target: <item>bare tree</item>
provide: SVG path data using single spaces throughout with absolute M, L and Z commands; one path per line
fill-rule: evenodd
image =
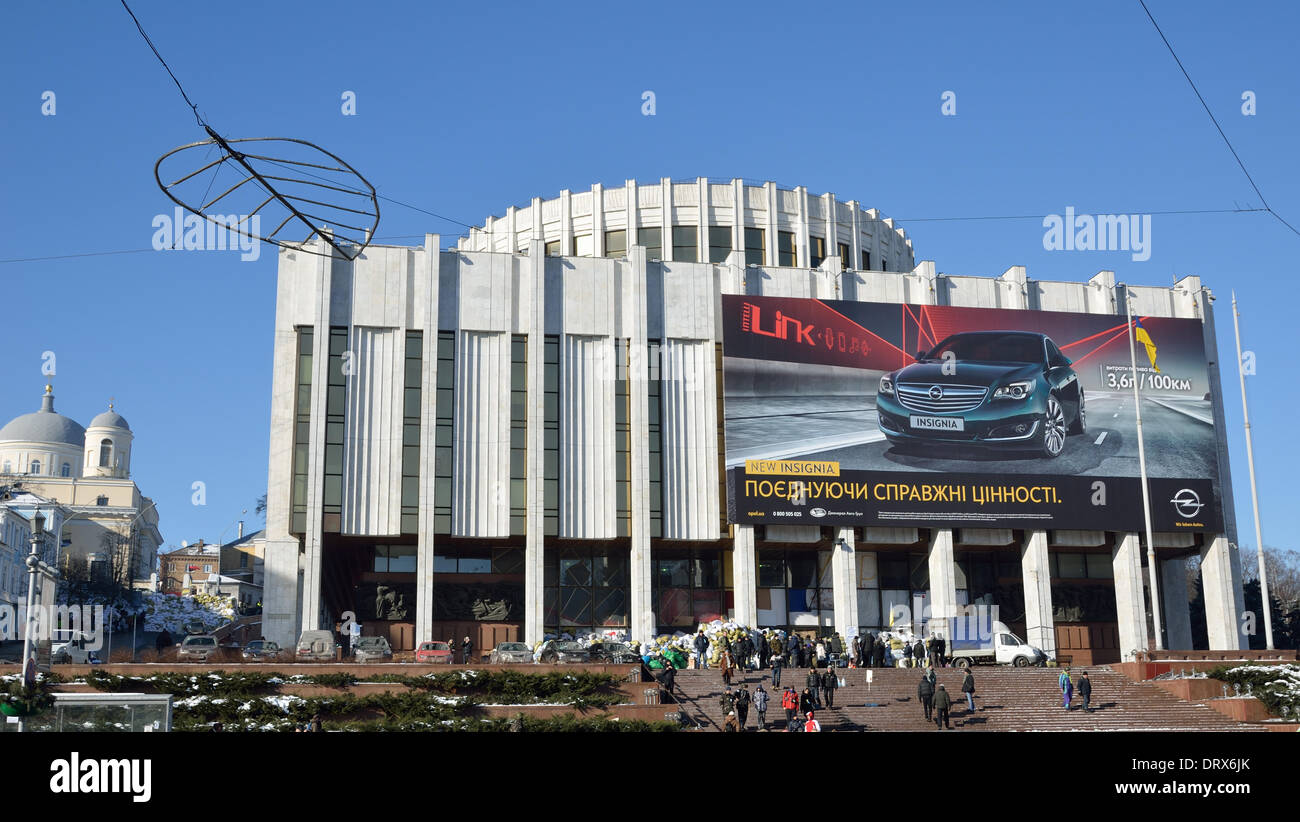
M 1283 611 L 1293 610 L 1300 606 L 1300 551 L 1266 546 L 1263 552 L 1269 592 L 1270 596 L 1276 598 L 1282 606 Z M 1243 582 L 1255 582 L 1258 578 L 1258 561 L 1246 562 L 1243 556 Z

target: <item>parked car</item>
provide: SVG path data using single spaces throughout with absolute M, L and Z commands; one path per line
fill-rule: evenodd
M 253 661 L 278 660 L 283 656 L 283 651 L 277 643 L 269 640 L 257 639 L 249 642 L 243 649 L 241 655 L 244 660 Z
M 97 645 L 91 635 L 85 632 L 66 629 L 58 629 L 53 632 L 51 644 L 51 663 L 73 663 L 82 664 L 95 663 L 99 661 L 95 648 Z
M 641 657 L 637 655 L 630 645 L 620 642 L 605 641 L 591 644 L 588 649 L 592 661 L 614 664 L 637 663 L 641 662 Z
M 534 654 L 527 644 L 520 642 L 501 642 L 490 652 L 489 662 L 493 664 L 506 663 L 532 663 Z
M 585 663 L 590 661 L 590 653 L 586 648 L 573 641 L 565 641 L 551 640 L 544 643 L 540 653 L 539 660 L 542 664 L 571 663 Z
M 335 661 L 337 657 L 337 650 L 338 646 L 331 631 L 325 630 L 308 630 L 301 634 L 296 646 L 296 658 L 300 661 Z
M 427 641 L 419 644 L 415 652 L 415 662 L 420 663 L 449 664 L 453 662 L 454 655 L 447 642 L 441 641 Z
M 205 662 L 217 660 L 221 655 L 221 648 L 216 637 L 210 634 L 201 634 L 186 637 L 180 645 L 178 653 L 178 662 Z
M 379 661 L 386 659 L 391 660 L 393 656 L 391 647 L 387 639 L 381 636 L 363 636 L 354 648 L 354 658 L 357 663 L 363 663 Z
M 879 428 L 892 445 L 930 444 L 936 447 L 973 446 L 1002 449 L 1028 449 L 1043 457 L 1055 458 L 1064 451 L 1067 435 L 1086 433 L 1085 396 L 1078 376 L 1055 343 L 1044 334 L 1015 331 L 983 331 L 952 334 L 931 350 L 917 353 L 915 363 L 881 376 L 876 401 Z

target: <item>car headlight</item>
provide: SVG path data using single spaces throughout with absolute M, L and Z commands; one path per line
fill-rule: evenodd
M 993 395 L 993 399 L 1012 399 L 1016 400 L 1023 399 L 1031 395 L 1034 389 L 1034 381 L 1020 381 L 1011 383 L 996 389 Z
M 878 393 L 881 395 L 893 396 L 895 394 L 894 385 L 892 379 L 886 375 L 882 375 L 879 384 Z

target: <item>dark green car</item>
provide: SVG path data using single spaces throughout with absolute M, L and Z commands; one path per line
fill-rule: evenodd
M 879 428 L 891 444 L 898 446 L 921 444 L 971 446 L 1033 451 L 1052 459 L 1063 453 L 1067 435 L 1086 432 L 1084 391 L 1070 361 L 1047 335 L 1015 331 L 959 332 L 928 351 L 918 352 L 915 363 L 881 377 L 876 402 Z

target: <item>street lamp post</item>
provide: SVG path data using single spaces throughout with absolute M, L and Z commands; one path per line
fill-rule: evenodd
M 26 561 L 28 572 L 28 587 L 26 605 L 26 624 L 24 634 L 23 665 L 23 675 L 28 686 L 32 684 L 28 679 L 34 677 L 32 670 L 34 663 L 33 642 L 36 588 L 37 582 L 43 563 L 39 553 L 44 541 L 44 531 L 45 517 L 37 507 L 33 519 L 33 525 L 30 540 L 31 549 Z

